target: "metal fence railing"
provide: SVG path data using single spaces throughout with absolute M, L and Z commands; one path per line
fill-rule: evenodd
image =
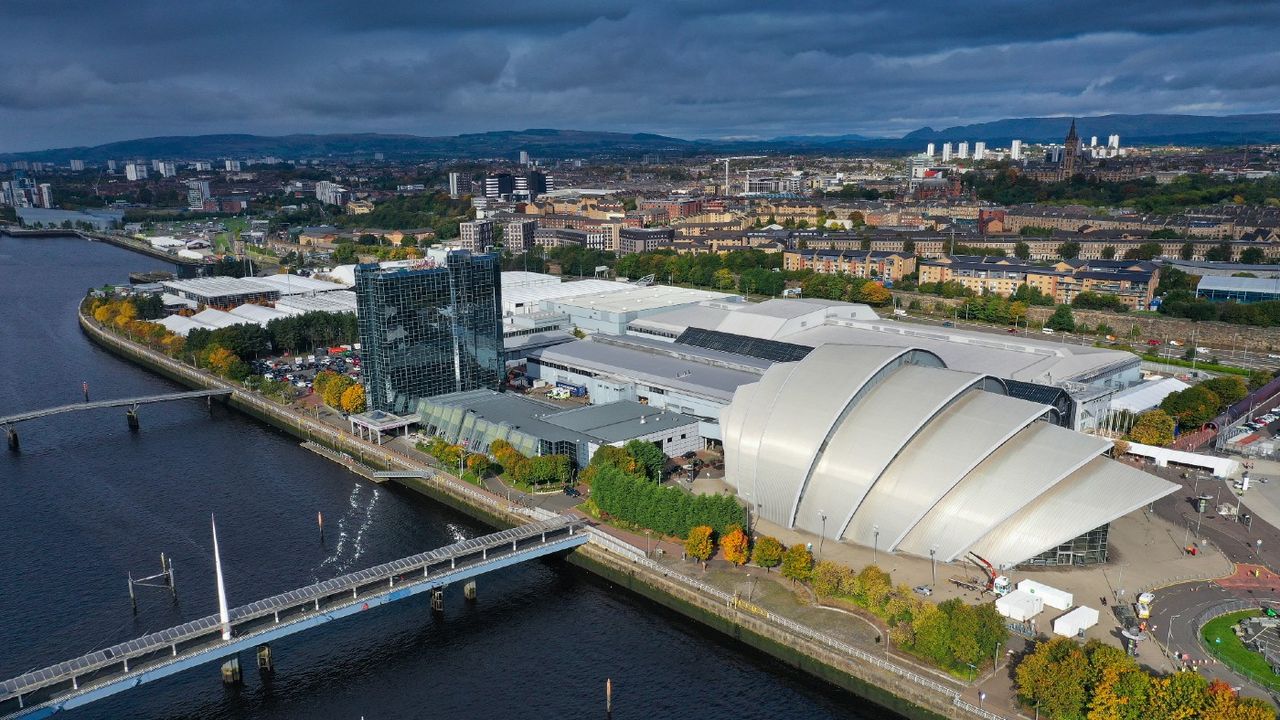
M 1207 609 L 1198 617 L 1195 625 L 1197 638 L 1207 654 L 1221 662 L 1234 672 L 1252 682 L 1262 689 L 1274 695 L 1276 690 L 1280 689 L 1280 684 L 1275 675 L 1265 676 L 1244 667 L 1224 654 L 1214 652 L 1202 635 L 1202 630 L 1207 623 L 1217 618 L 1233 613 L 1251 610 L 1258 610 L 1268 607 L 1280 609 L 1280 603 L 1269 601 L 1247 600 L 1225 601 Z

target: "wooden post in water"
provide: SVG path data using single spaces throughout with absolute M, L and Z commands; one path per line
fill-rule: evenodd
M 612 687 L 611 678 L 606 678 L 606 718 L 611 720 L 612 714 Z
M 319 531 L 321 545 L 324 541 L 324 526 L 323 515 L 321 511 L 317 511 L 317 520 Z
M 136 615 L 138 611 L 136 596 L 134 588 L 134 584 L 130 571 L 128 574 L 128 586 L 129 594 L 132 606 L 132 612 Z

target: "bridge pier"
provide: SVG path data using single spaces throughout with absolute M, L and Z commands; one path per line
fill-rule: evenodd
M 9 449 L 14 452 L 20 451 L 20 443 L 18 434 L 15 428 L 9 427 L 11 428 L 6 428 L 7 440 Z
M 136 409 L 131 409 L 125 412 L 129 430 L 138 431 L 140 427 Z
M 257 647 L 256 653 L 258 670 L 263 675 L 271 675 L 274 671 L 270 645 L 268 644 L 262 644 Z
M 224 685 L 231 686 L 239 686 L 242 682 L 242 675 L 238 656 L 232 656 L 221 665 L 221 675 Z
M 466 600 L 473 602 L 477 600 L 477 588 L 476 581 L 470 580 L 464 586 L 464 596 Z
M 433 612 L 438 613 L 443 613 L 444 608 L 443 597 L 443 589 L 437 589 L 432 591 L 432 595 L 431 604 Z

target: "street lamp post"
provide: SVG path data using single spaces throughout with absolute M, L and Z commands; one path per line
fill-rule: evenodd
M 1262 543 L 1262 539 L 1256 539 L 1256 549 L 1255 554 L 1258 559 L 1260 559 L 1260 550 Z
M 1171 616 L 1167 630 L 1166 637 L 1165 650 L 1167 655 L 1172 655 L 1171 646 L 1171 634 L 1174 622 L 1179 617 L 1181 613 Z
M 937 547 L 935 546 L 930 548 L 929 552 L 931 560 L 931 587 L 936 587 L 936 553 Z
M 819 550 L 818 554 L 821 561 L 822 553 L 823 543 L 825 539 L 825 526 L 827 517 L 824 511 L 819 510 L 819 514 L 821 519 L 822 529 L 822 534 L 820 535 Z
M 873 549 L 873 564 L 876 564 L 877 560 L 878 552 L 878 545 L 879 527 L 876 523 L 873 527 L 874 538 Z

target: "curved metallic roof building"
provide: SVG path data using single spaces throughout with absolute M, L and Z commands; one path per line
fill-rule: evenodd
M 973 550 L 1001 566 L 1014 565 L 1115 519 L 1176 490 L 1176 485 L 1103 457 L 1111 442 L 1039 421 L 1051 408 L 1007 395 L 1004 383 L 995 377 L 947 369 L 938 355 L 920 348 L 821 345 L 801 361 L 775 364 L 755 383 L 740 386 L 722 417 L 727 481 L 749 502 L 757 516 L 778 524 L 881 549 L 951 561 Z

